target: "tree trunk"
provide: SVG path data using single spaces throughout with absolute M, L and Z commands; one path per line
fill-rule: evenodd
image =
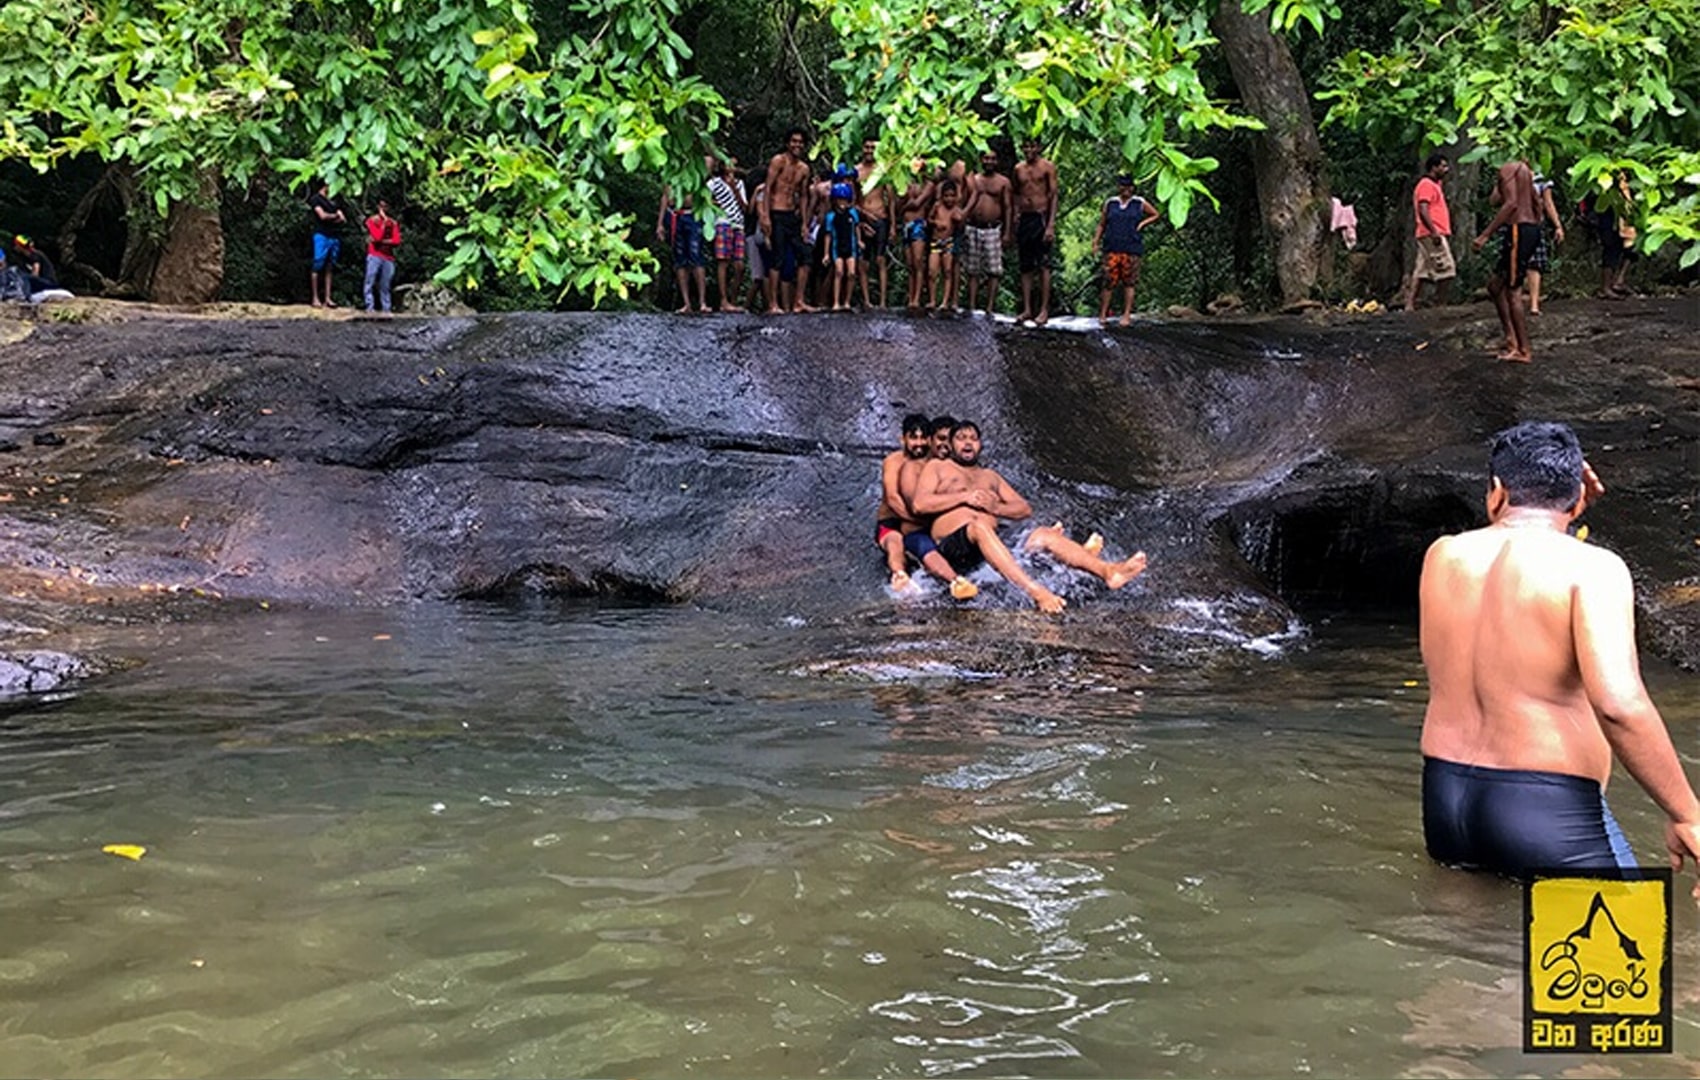
M 161 237 L 151 210 L 127 166 L 113 165 L 101 176 L 62 225 L 59 235 L 62 268 L 93 285 L 101 296 L 117 298 L 142 298 L 165 304 L 197 304 L 214 300 L 222 284 L 224 241 L 218 209 L 218 181 L 209 174 L 203 177 L 200 199 L 172 206 Z M 116 279 L 78 256 L 78 239 L 92 216 L 109 202 L 124 222 L 126 240 Z
M 1242 9 L 1241 0 L 1221 0 L 1211 22 L 1248 112 L 1264 123 L 1265 130 L 1253 134 L 1252 157 L 1262 218 L 1275 243 L 1275 266 L 1285 306 L 1308 300 L 1318 277 L 1329 236 L 1329 189 L 1323 155 L 1310 107 L 1309 94 L 1287 44 L 1270 30 L 1267 12 L 1249 16 Z
M 161 304 L 188 305 L 206 303 L 216 298 L 222 284 L 225 245 L 218 207 L 219 184 L 211 174 L 202 174 L 201 189 L 195 201 L 173 204 L 167 221 L 164 240 L 148 291 L 149 299 Z

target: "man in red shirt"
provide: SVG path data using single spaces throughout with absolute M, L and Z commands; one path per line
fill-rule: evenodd
M 380 197 L 377 202 L 377 212 L 366 219 L 368 243 L 364 284 L 364 305 L 367 312 L 374 312 L 374 283 L 378 289 L 379 309 L 386 314 L 391 313 L 392 284 L 395 271 L 395 253 L 401 242 L 399 223 L 389 215 L 388 201 Z
M 1405 311 L 1415 311 L 1421 284 L 1425 280 L 1433 283 L 1435 301 L 1441 305 L 1447 302 L 1450 283 L 1456 276 L 1456 265 L 1450 246 L 1451 222 L 1442 184 L 1451 169 L 1447 156 L 1438 152 L 1430 155 L 1425 164 L 1425 175 L 1418 180 L 1413 194 L 1417 255 L 1406 295 Z

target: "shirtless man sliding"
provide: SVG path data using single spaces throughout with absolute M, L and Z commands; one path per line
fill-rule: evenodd
M 793 304 L 801 295 L 801 289 L 796 288 L 798 271 L 807 267 L 808 249 L 804 244 L 802 229 L 809 179 L 809 166 L 803 158 L 807 137 L 802 128 L 793 128 L 787 134 L 786 149 L 770 160 L 767 172 L 766 200 L 761 209 L 760 223 L 774 259 L 768 271 L 771 282 L 769 314 L 783 314 L 792 310 Z
M 909 496 L 922 465 L 933 458 L 933 443 L 929 431 L 931 423 L 925 415 L 911 413 L 902 420 L 900 449 L 887 455 L 882 464 L 882 497 L 876 512 L 876 543 L 884 553 L 891 573 L 890 586 L 894 592 L 906 592 L 911 586 L 905 555 L 911 555 L 936 577 L 948 584 L 954 598 L 965 601 L 978 593 L 978 587 L 958 575 L 933 544 L 921 522 L 915 518 L 909 508 Z
M 996 471 L 980 465 L 980 432 L 972 421 L 958 421 L 951 430 L 951 458 L 931 462 L 921 471 L 911 509 L 918 515 L 937 514 L 930 532 L 941 554 L 956 568 L 967 570 L 983 561 L 1030 596 L 1043 613 L 1059 614 L 1067 602 L 1028 577 L 997 534 L 998 519 L 1021 520 L 1030 517 L 1033 509 Z M 1120 589 L 1144 571 L 1147 559 L 1142 551 L 1119 563 L 1107 562 L 1066 536 L 1059 524 L 1034 530 L 1025 544 L 1028 551 L 1044 551 L 1063 564 L 1098 576 L 1110 589 Z
M 1504 225 L 1495 271 L 1488 281 L 1488 288 L 1507 339 L 1506 349 L 1499 353 L 1499 360 L 1527 363 L 1533 359 L 1527 331 L 1523 289 L 1526 272 L 1541 243 L 1541 213 L 1530 166 L 1519 159 L 1500 166 L 1491 200 L 1500 210 L 1473 242 L 1473 250 L 1479 252 L 1493 234 Z
M 1700 805 L 1641 679 L 1635 643 L 1633 585 L 1620 557 L 1567 535 L 1567 528 L 1604 490 L 1570 429 L 1562 424 L 1524 423 L 1497 434 L 1491 452 L 1486 527 L 1436 541 L 1426 556 L 1420 586 L 1420 639 L 1431 690 L 1422 733 L 1424 834 L 1428 853 L 1441 863 L 1514 875 L 1542 869 L 1631 867 L 1635 861 L 1603 798 L 1615 754 L 1666 815 L 1665 839 L 1673 869 L 1700 858 Z
M 1058 200 L 1058 182 L 1054 165 L 1042 157 L 1038 139 L 1030 137 L 1023 142 L 1024 160 L 1015 166 L 1015 188 L 1018 219 L 1016 230 L 1021 280 L 1022 306 L 1017 322 L 1030 320 L 1040 327 L 1047 323 L 1051 284 L 1050 253 L 1055 237 L 1055 224 Z M 1037 307 L 1032 303 L 1032 288 L 1037 275 L 1040 287 Z

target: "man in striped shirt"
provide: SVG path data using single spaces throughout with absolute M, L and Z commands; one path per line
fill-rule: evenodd
M 738 178 L 733 163 L 711 155 L 706 158 L 709 175 L 708 189 L 720 214 L 714 232 L 713 252 L 716 260 L 721 313 L 734 313 L 740 310 L 734 300 L 741 294 L 743 266 L 746 254 L 745 217 L 747 202 L 742 183 Z

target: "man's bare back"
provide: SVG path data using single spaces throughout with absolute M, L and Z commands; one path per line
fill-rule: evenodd
M 1425 559 L 1419 590 L 1421 649 L 1431 688 L 1422 734 L 1424 834 L 1429 853 L 1443 863 L 1517 874 L 1552 868 L 1632 866 L 1633 855 L 1604 803 L 1614 755 L 1668 816 L 1664 838 L 1674 864 L 1700 857 L 1700 807 L 1657 710 L 1642 683 L 1635 641 L 1633 584 L 1622 558 L 1568 535 L 1567 528 L 1604 491 L 1568 426 L 1525 422 L 1495 436 L 1487 501 L 1489 526 L 1434 542 Z
M 1611 753 L 1584 684 L 1578 643 L 1597 643 L 1623 630 L 1621 626 L 1593 626 L 1607 614 L 1594 594 L 1628 579 L 1618 556 L 1551 529 L 1491 526 L 1435 542 L 1425 561 L 1420 595 L 1422 650 L 1432 689 L 1422 735 L 1422 753 L 1460 763 L 1506 769 L 1533 769 L 1588 777 L 1605 786 L 1611 770 Z M 1619 651 L 1633 642 L 1610 642 Z

